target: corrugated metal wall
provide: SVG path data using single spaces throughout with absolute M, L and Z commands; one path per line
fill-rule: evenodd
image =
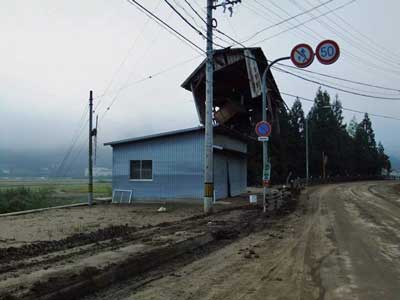
M 133 199 L 174 199 L 178 198 L 197 199 L 203 199 L 203 157 L 204 133 L 200 131 L 191 133 L 163 137 L 139 142 L 116 145 L 113 148 L 113 189 L 133 190 Z M 214 154 L 215 186 L 217 199 L 228 197 L 228 168 L 232 196 L 245 192 L 247 180 L 247 165 L 245 157 L 220 152 Z M 130 160 L 153 160 L 153 181 L 133 181 L 129 179 Z M 238 143 L 246 145 L 245 143 L 229 139 L 221 139 L 226 147 L 231 144 L 234 149 L 243 149 L 243 145 L 233 145 Z

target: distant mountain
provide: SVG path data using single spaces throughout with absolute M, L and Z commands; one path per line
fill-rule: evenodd
M 88 164 L 87 151 L 73 151 L 66 161 L 62 164 L 67 150 L 32 150 L 26 149 L 20 150 L 0 149 L 0 177 L 34 177 L 43 176 L 78 177 L 83 177 Z M 108 147 L 102 147 L 97 150 L 96 167 L 112 168 L 112 164 L 111 149 Z
M 400 171 L 400 157 L 398 156 L 392 155 L 391 157 L 390 155 L 390 160 L 392 165 L 392 169 L 394 169 L 398 171 Z

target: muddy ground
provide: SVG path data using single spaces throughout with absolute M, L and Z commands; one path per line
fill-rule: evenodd
M 165 222 L 171 222 L 181 220 L 196 215 L 202 214 L 203 208 L 200 202 L 192 201 L 188 203 L 183 202 L 157 203 L 148 204 L 140 203 L 132 205 L 108 204 L 96 205 L 92 207 L 74 207 L 66 209 L 57 209 L 30 214 L 14 216 L 0 217 L 0 247 L 15 246 L 13 247 L 31 243 L 37 241 L 46 241 L 59 240 L 75 234 L 91 232 L 111 226 L 117 226 L 126 225 L 136 227 L 143 227 L 155 225 Z M 215 208 L 218 210 L 233 206 L 242 205 L 248 201 L 244 197 L 233 198 L 229 201 L 219 201 Z M 162 206 L 166 207 L 168 212 L 162 213 L 157 213 L 157 209 Z
M 43 214 L 35 223 L 33 216 L 24 216 L 14 219 L 22 231 L 26 221 L 31 234 L 36 234 L 37 241 L 27 233 L 19 235 L 17 229 L 5 228 L 10 232 L 14 232 L 14 240 L 4 242 L 0 249 L 0 299 L 188 299 L 362 299 L 400 299 L 400 196 L 398 192 L 399 183 L 382 181 L 339 184 L 312 187 L 303 192 L 298 201 L 289 201 L 277 213 L 263 214 L 259 207 L 247 205 L 245 198 L 233 204 L 220 204 L 216 213 L 206 217 L 201 215 L 201 206 L 190 205 L 181 209 L 171 207 L 169 216 L 155 213 L 154 208 L 110 207 L 96 207 L 101 216 L 96 216 L 94 209 L 78 212 L 74 210 L 63 213 L 66 219 L 77 220 L 84 215 L 86 222 L 97 222 L 95 229 L 73 233 L 73 224 L 63 223 L 71 231 L 65 230 L 55 238 L 48 237 L 37 229 L 46 224 Z M 47 218 L 51 222 L 63 219 L 59 212 L 53 210 Z M 8 226 L 12 227 L 12 220 L 6 219 Z M 28 224 L 41 224 L 37 228 Z

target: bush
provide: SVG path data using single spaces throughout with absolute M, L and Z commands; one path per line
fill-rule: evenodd
M 0 190 L 0 213 L 4 213 L 20 211 L 46 207 L 50 206 L 50 200 L 52 193 L 52 189 L 45 188 L 34 190 L 28 188 L 22 187 L 14 189 Z

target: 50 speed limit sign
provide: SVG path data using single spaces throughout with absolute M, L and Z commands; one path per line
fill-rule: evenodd
M 338 59 L 340 55 L 340 50 L 338 45 L 335 41 L 331 40 L 325 40 L 325 41 L 320 42 L 316 49 L 316 56 L 320 63 L 327 65 L 335 63 Z

